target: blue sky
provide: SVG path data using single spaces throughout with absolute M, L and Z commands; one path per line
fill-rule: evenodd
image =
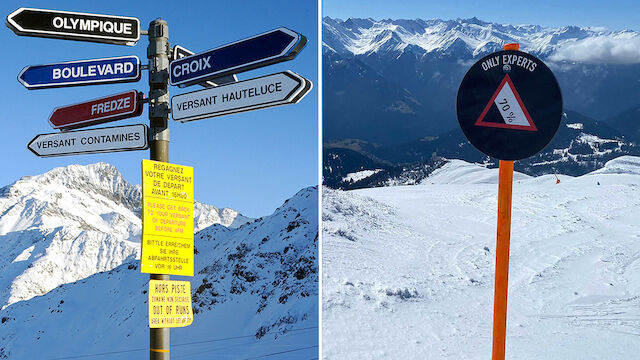
M 231 207 L 252 218 L 267 215 L 303 187 L 317 185 L 318 179 L 317 58 L 317 3 L 313 1 L 172 1 L 112 0 L 96 2 L 64 1 L 2 1 L 0 8 L 4 17 L 19 7 L 29 7 L 138 17 L 144 30 L 152 19 L 161 17 L 169 23 L 169 42 L 198 52 L 282 26 L 286 26 L 307 36 L 309 44 L 294 60 L 239 74 L 238 79 L 243 80 L 289 69 L 311 80 L 315 87 L 301 102 L 297 104 L 181 124 L 170 120 L 170 162 L 194 167 L 195 199 L 220 207 Z M 4 155 L 0 177 L 0 186 L 12 183 L 22 176 L 39 174 L 56 167 L 72 164 L 87 164 L 103 161 L 115 165 L 130 183 L 141 183 L 140 161 L 149 157 L 148 151 L 46 158 L 38 158 L 26 149 L 26 144 L 37 134 L 55 132 L 46 121 L 54 108 L 133 89 L 148 91 L 146 70 L 138 83 L 100 85 L 58 89 L 26 90 L 15 78 L 24 66 L 84 59 L 129 55 L 137 55 L 146 65 L 146 35 L 134 47 L 18 36 L 5 27 L 0 33 L 0 40 L 6 52 L 0 68 L 1 122 L 5 128 L 0 134 L 0 149 Z M 104 126 L 148 123 L 146 108 L 141 117 L 111 123 Z M 196 86 L 184 89 L 170 87 L 171 96 L 200 89 Z
M 386 0 L 351 1 L 339 0 L 324 0 L 323 5 L 323 15 L 345 19 L 351 17 L 370 17 L 375 19 L 418 18 L 427 19 L 436 18 L 445 19 L 467 18 L 476 17 L 485 21 L 518 24 L 533 24 L 545 26 L 564 26 L 568 25 L 589 26 L 602 26 L 612 30 L 620 30 L 625 29 L 640 30 L 638 19 L 640 12 L 640 1 L 636 0 L 566 0 L 562 1 L 548 0 L 533 1 L 529 0 L 498 0 L 490 1 L 456 0 L 449 1 L 401 0 L 390 1 Z

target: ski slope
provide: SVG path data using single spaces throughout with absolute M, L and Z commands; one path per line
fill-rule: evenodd
M 346 192 L 323 189 L 323 359 L 490 359 L 491 352 L 497 189 L 497 171 L 459 161 L 451 161 L 419 185 L 364 189 Z M 601 170 L 579 177 L 560 176 L 560 185 L 552 174 L 534 178 L 515 173 L 513 203 L 506 358 L 514 359 L 636 359 L 640 349 L 640 158 L 626 156 L 612 160 Z

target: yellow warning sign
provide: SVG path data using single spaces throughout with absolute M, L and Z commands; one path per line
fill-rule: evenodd
M 143 222 L 141 268 L 141 272 L 148 273 L 189 276 L 193 276 L 194 239 L 193 228 L 193 168 L 191 167 L 148 160 L 143 160 L 142 165 L 142 218 Z
M 149 328 L 185 327 L 191 325 L 193 321 L 193 316 L 190 285 L 190 281 L 154 280 L 150 280 L 149 285 L 149 296 L 148 300 L 149 308 Z

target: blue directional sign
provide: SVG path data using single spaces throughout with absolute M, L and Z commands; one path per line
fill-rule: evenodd
M 137 82 L 140 78 L 140 59 L 136 56 L 124 56 L 122 57 L 117 57 L 66 62 L 42 65 L 27 66 L 22 70 L 18 76 L 18 81 L 24 85 L 27 89 L 37 89 L 61 87 L 124 82 Z
M 174 60 L 170 64 L 170 85 L 186 86 L 195 84 L 209 79 L 237 73 L 293 59 L 304 47 L 307 41 L 305 36 L 286 28 L 282 27 L 277 29 L 245 39 L 194 55 Z

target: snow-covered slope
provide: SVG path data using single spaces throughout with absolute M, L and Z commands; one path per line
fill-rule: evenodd
M 483 184 L 497 184 L 498 178 L 498 168 L 491 169 L 475 164 L 471 164 L 462 160 L 453 159 L 448 161 L 445 165 L 435 170 L 426 178 L 421 181 L 422 184 Z M 514 172 L 513 180 L 521 180 L 530 178 L 530 176 L 518 172 Z
M 317 253 L 318 237 L 317 188 L 305 188 L 287 201 L 271 215 L 236 228 L 213 225 L 196 234 L 195 276 L 191 278 L 173 278 L 191 281 L 195 320 L 190 327 L 171 330 L 172 359 L 212 359 L 233 359 L 269 356 L 279 352 L 278 359 L 304 359 L 317 357 L 318 319 Z M 138 359 L 148 357 L 148 310 L 147 299 L 148 275 L 140 273 L 138 262 L 131 257 L 121 266 L 57 288 L 44 295 L 10 305 L 0 313 L 0 359 L 52 359 L 85 355 L 89 358 Z
M 625 174 L 640 175 L 640 157 L 628 156 L 621 156 L 606 163 L 604 167 L 600 169 L 593 172 L 592 175 L 601 174 Z
M 140 217 L 140 188 L 127 183 L 115 167 L 104 162 L 85 166 L 75 165 L 54 169 L 42 175 L 24 177 L 13 184 L 0 188 L 0 309 L 16 302 L 44 294 L 62 284 L 73 282 L 99 272 L 113 269 L 121 264 L 139 257 L 141 226 Z M 218 223 L 227 226 L 237 226 L 250 220 L 231 209 L 221 209 L 197 202 L 195 208 L 196 230 Z
M 497 185 L 481 181 L 456 181 L 457 176 L 446 175 L 447 170 L 463 178 L 470 176 L 485 180 L 494 177 L 494 171 L 451 161 L 433 174 L 434 184 L 426 181 L 419 185 L 344 191 L 323 189 L 323 356 L 327 359 L 488 359 L 491 353 Z M 518 180 L 514 182 L 507 343 L 507 359 L 636 359 L 640 346 L 640 221 L 640 157 L 622 157 L 608 162 L 602 170 L 579 177 L 562 176 L 558 185 L 553 175 Z

